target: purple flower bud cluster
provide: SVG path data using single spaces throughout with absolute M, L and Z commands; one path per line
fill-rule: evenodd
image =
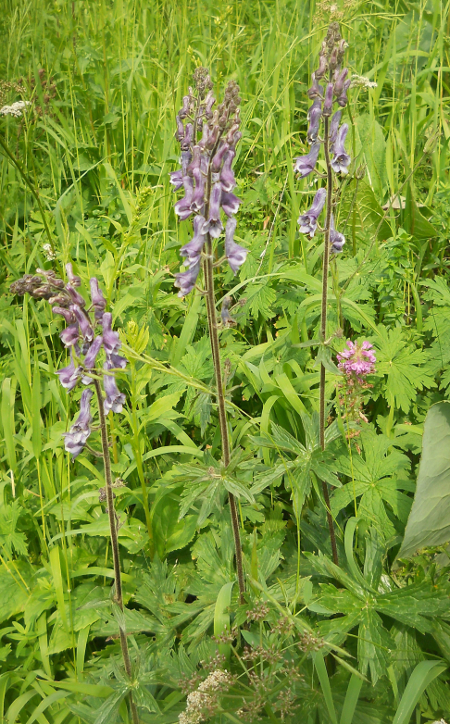
M 338 363 L 338 368 L 343 371 L 348 378 L 355 379 L 360 383 L 364 382 L 364 377 L 374 372 L 375 368 L 376 357 L 373 350 L 373 346 L 367 340 L 360 343 L 355 343 L 351 341 L 346 341 L 347 348 L 337 355 Z
M 347 92 L 351 82 L 347 77 L 349 69 L 341 67 L 347 42 L 341 37 L 338 23 L 331 23 L 319 56 L 319 66 L 312 76 L 312 85 L 307 92 L 308 96 L 313 102 L 308 111 L 308 122 L 307 139 L 310 144 L 309 154 L 295 158 L 294 171 L 304 178 L 310 175 L 315 169 L 323 139 L 320 134 L 321 119 L 331 117 L 328 127 L 328 149 L 331 156 L 331 167 L 336 174 L 347 174 L 351 160 L 345 149 L 345 142 L 348 131 L 348 123 L 341 124 L 342 111 L 338 109 L 333 114 L 333 107 L 336 102 L 341 109 L 347 105 Z M 313 237 L 317 228 L 318 218 L 323 209 L 327 194 L 326 189 L 322 188 L 317 191 L 311 208 L 305 213 L 300 215 L 298 220 L 300 231 Z M 340 253 L 345 242 L 345 237 L 335 230 L 333 218 L 330 229 L 331 252 Z M 322 80 L 323 84 L 318 83 Z
M 242 201 L 232 192 L 236 185 L 232 164 L 236 154 L 236 146 L 241 137 L 239 107 L 239 86 L 232 80 L 225 90 L 224 101 L 213 110 L 216 100 L 212 91 L 212 83 L 206 69 L 198 68 L 194 75 L 195 88 L 189 88 L 189 94 L 183 97 L 183 105 L 177 116 L 177 126 L 176 137 L 181 147 L 180 169 L 171 173 L 171 182 L 176 190 L 183 188 L 184 196 L 175 203 L 175 212 L 182 221 L 193 215 L 194 235 L 190 242 L 181 248 L 180 253 L 189 269 L 176 275 L 175 285 L 180 290 L 178 296 L 183 297 L 194 288 L 200 269 L 201 254 L 208 238 L 219 238 L 224 230 L 221 212 L 227 217 L 225 229 L 225 254 L 234 273 L 245 261 L 247 250 L 235 243 L 233 238 L 236 225 L 235 215 Z
M 105 354 L 102 373 L 105 394 L 104 407 L 106 415 L 109 411 L 120 412 L 125 401 L 125 395 L 119 392 L 115 377 L 114 370 L 126 368 L 127 360 L 118 354 L 121 344 L 119 336 L 112 328 L 112 314 L 105 311 L 106 301 L 95 277 L 90 279 L 90 305 L 77 290 L 81 283 L 81 279 L 73 273 L 72 264 L 68 263 L 66 267 L 68 283 L 58 278 L 53 271 L 38 269 L 36 275 L 26 275 L 12 284 L 10 289 L 13 294 L 22 295 L 29 293 L 33 298 L 49 300 L 53 313 L 63 316 L 67 326 L 60 332 L 60 337 L 65 347 L 70 350 L 70 364 L 56 372 L 63 387 L 70 392 L 80 381 L 84 385 L 91 385 L 96 371 L 97 358 L 102 347 Z M 81 398 L 79 416 L 69 432 L 65 434 L 65 449 L 72 454 L 72 460 L 82 451 L 91 432 L 90 425 L 91 420 L 90 401 L 93 393 L 91 389 L 84 389 Z

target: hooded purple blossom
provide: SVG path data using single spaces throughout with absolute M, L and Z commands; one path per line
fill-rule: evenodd
M 174 286 L 179 288 L 178 296 L 183 297 L 190 293 L 194 289 L 196 282 L 200 269 L 200 258 L 197 263 L 192 265 L 187 271 L 175 274 L 175 279 Z
M 72 310 L 56 306 L 52 306 L 52 313 L 55 314 L 59 314 L 64 317 L 65 320 L 67 324 L 72 324 L 76 321 L 75 316 Z
M 90 402 L 93 392 L 91 389 L 85 389 L 82 394 L 80 404 L 80 412 L 75 422 L 67 433 L 63 433 L 65 440 L 65 448 L 72 456 L 72 460 L 76 458 L 83 449 L 91 432 L 90 426 L 92 419 L 90 409 Z
M 322 210 L 326 200 L 327 192 L 325 188 L 321 188 L 316 192 L 313 203 L 307 212 L 299 217 L 298 221 L 300 228 L 300 233 L 309 234 L 311 238 L 314 236 L 317 226 L 317 220 Z
M 336 70 L 334 77 L 334 95 L 339 98 L 343 92 L 344 88 L 344 83 L 348 74 L 348 70 L 349 69 L 345 68 L 340 71 Z
M 230 146 L 225 142 L 221 142 L 218 150 L 212 159 L 211 166 L 212 173 L 219 173 L 221 168 L 224 157 L 227 151 L 230 150 Z
M 78 287 L 81 285 L 81 281 L 80 277 L 75 275 L 73 271 L 72 263 L 68 262 L 65 266 L 68 279 L 70 284 L 74 287 Z
M 319 66 L 317 70 L 315 72 L 315 76 L 318 80 L 319 79 L 324 77 L 327 71 L 327 62 L 325 54 L 322 51 L 319 57 Z
M 312 86 L 308 89 L 307 94 L 310 99 L 323 99 L 323 86 L 319 85 L 315 72 L 312 75 Z
M 194 187 L 192 179 L 188 176 L 184 176 L 182 180 L 183 186 L 184 187 L 185 195 L 183 198 L 176 202 L 174 209 L 176 214 L 180 217 L 180 220 L 184 220 L 188 218 L 192 213 L 191 205 L 194 191 Z
M 344 107 L 347 105 L 348 100 L 347 96 L 347 92 L 349 88 L 351 83 L 351 79 L 345 81 L 343 88 L 343 89 L 340 95 L 337 99 L 337 102 L 339 106 Z
M 236 217 L 230 217 L 227 221 L 225 233 L 225 254 L 229 264 L 234 274 L 236 274 L 241 265 L 245 262 L 248 250 L 237 244 L 233 239 L 237 223 Z
M 106 301 L 104 296 L 102 292 L 99 287 L 98 281 L 94 276 L 90 280 L 90 289 L 92 305 L 95 311 L 95 315 L 96 319 L 101 319 L 103 313 L 106 307 Z
M 322 104 L 321 99 L 317 98 L 309 109 L 308 114 L 309 125 L 307 133 L 307 139 L 310 144 L 317 141 L 318 134 L 320 125 L 320 121 L 322 114 Z
M 105 312 L 102 317 L 103 337 L 103 345 L 105 350 L 108 355 L 112 353 L 117 352 L 120 348 L 121 344 L 119 336 L 117 332 L 112 331 L 112 314 L 109 312 Z
M 176 191 L 180 189 L 183 185 L 183 178 L 182 171 L 183 170 L 179 169 L 173 172 L 170 172 L 170 182 L 174 187 L 174 191 Z
M 94 332 L 92 327 L 91 322 L 88 316 L 78 305 L 75 304 L 71 307 L 77 321 L 81 335 L 86 342 L 91 342 L 94 336 Z
M 323 116 L 329 116 L 332 114 L 333 102 L 333 90 L 334 86 L 333 83 L 328 83 L 326 87 L 324 104 L 323 105 L 323 111 L 322 109 Z
M 229 217 L 237 213 L 242 200 L 240 199 L 230 192 L 222 192 L 221 203 L 222 208 L 225 214 Z
M 85 371 L 89 371 L 94 368 L 97 356 L 102 346 L 103 340 L 102 336 L 97 336 L 92 343 L 84 359 L 83 368 L 84 366 Z M 82 379 L 83 384 L 88 385 L 92 383 L 92 378 L 86 375 Z
M 60 332 L 60 337 L 65 347 L 69 347 L 75 345 L 79 340 L 79 329 L 78 324 L 72 324 Z
M 331 165 L 335 173 L 347 174 L 351 160 L 350 156 L 346 153 L 344 145 L 348 130 L 348 124 L 344 123 L 339 129 L 335 142 L 331 150 L 334 156 L 331 162 Z
M 72 303 L 80 307 L 84 307 L 86 304 L 84 297 L 78 293 L 71 283 L 67 283 L 65 287 L 71 298 Z
M 103 385 L 106 396 L 104 402 L 104 410 L 106 415 L 111 410 L 114 412 L 121 412 L 126 399 L 125 395 L 119 392 L 114 374 L 105 374 L 103 377 Z M 113 368 L 111 362 L 106 361 L 103 366 L 104 371 L 109 371 Z
M 220 181 L 222 185 L 222 189 L 227 192 L 231 192 L 234 188 L 236 184 L 234 173 L 231 167 L 234 158 L 236 153 L 234 149 L 228 149 L 224 155 L 224 159 L 222 169 L 220 175 Z
M 316 142 L 311 145 L 310 152 L 306 155 L 295 158 L 294 172 L 298 172 L 301 178 L 308 176 L 314 169 L 318 158 L 320 147 L 320 142 Z
M 70 364 L 66 367 L 56 371 L 56 373 L 62 386 L 69 391 L 73 389 L 79 381 L 81 373 L 81 369 L 75 366 L 73 355 L 73 351 L 71 349 L 71 360 Z
M 202 215 L 196 215 L 193 222 L 194 230 L 194 236 L 191 241 L 180 249 L 180 255 L 187 258 L 189 265 L 191 266 L 199 263 L 201 254 L 206 238 L 204 229 L 205 219 Z
M 335 253 L 335 254 L 343 252 L 343 247 L 345 243 L 345 236 L 341 233 L 336 230 L 334 224 L 334 218 L 332 213 L 331 217 L 330 230 L 330 236 L 331 252 Z
M 220 181 L 213 184 L 210 197 L 209 214 L 208 219 L 204 227 L 204 231 L 209 233 L 211 237 L 218 238 L 223 230 L 223 225 L 220 216 L 220 212 L 222 193 L 222 185 Z
M 339 126 L 341 119 L 342 111 L 338 110 L 333 115 L 331 119 L 329 131 L 329 143 L 334 144 L 336 140 Z

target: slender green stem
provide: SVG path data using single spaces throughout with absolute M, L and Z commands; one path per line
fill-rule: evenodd
M 329 117 L 324 117 L 324 142 L 325 156 L 327 171 L 327 194 L 326 221 L 324 237 L 323 277 L 322 288 L 321 317 L 321 340 L 326 341 L 328 289 L 329 264 L 330 256 L 330 233 L 332 208 L 333 181 L 329 150 Z M 321 363 L 320 372 L 319 422 L 319 431 L 320 443 L 322 450 L 325 450 L 325 391 L 326 371 L 324 365 Z M 330 506 L 330 501 L 327 482 L 322 481 L 323 492 L 327 513 L 327 517 L 330 534 L 330 538 L 334 563 L 338 566 L 338 557 L 337 553 L 336 540 Z
M 104 402 L 100 382 L 98 379 L 93 379 L 97 397 L 102 445 L 105 479 L 106 495 L 109 523 L 115 583 L 115 600 L 122 613 L 124 608 L 123 603 L 122 584 L 118 538 L 118 531 L 117 518 L 114 506 L 114 496 L 112 488 L 112 483 L 111 464 L 108 441 L 107 424 L 103 406 Z M 119 634 L 122 653 L 126 674 L 131 680 L 132 672 L 131 661 L 130 659 L 126 631 L 123 625 L 119 622 Z M 139 724 L 139 717 L 136 706 L 133 699 L 131 690 L 128 694 L 133 724 Z
M 210 235 L 207 234 L 206 245 L 206 255 L 204 261 L 204 266 L 209 329 L 217 391 L 217 399 L 219 415 L 219 422 L 222 440 L 222 447 L 223 461 L 226 468 L 230 462 L 230 444 L 225 403 L 225 399 L 220 358 L 220 351 L 217 328 L 217 321 L 215 305 L 212 247 Z M 233 533 L 235 545 L 236 568 L 239 588 L 240 602 L 245 603 L 245 586 L 238 515 L 235 497 L 230 492 L 229 500 Z

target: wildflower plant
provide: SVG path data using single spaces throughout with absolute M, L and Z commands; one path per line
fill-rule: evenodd
M 194 86 L 183 99 L 183 105 L 177 116 L 177 127 L 176 136 L 181 148 L 180 164 L 181 168 L 171 173 L 171 182 L 177 190 L 183 188 L 184 196 L 175 203 L 175 212 L 182 221 L 192 218 L 194 234 L 190 242 L 182 247 L 180 253 L 188 270 L 176 274 L 175 286 L 179 288 L 178 296 L 183 297 L 192 292 L 197 283 L 201 268 L 203 269 L 204 288 L 199 291 L 205 295 L 209 329 L 216 384 L 216 390 L 222 445 L 223 464 L 225 469 L 229 466 L 231 454 L 220 353 L 214 284 L 214 267 L 226 260 L 235 275 L 245 261 L 248 251 L 233 240 L 237 224 L 236 216 L 241 200 L 233 193 L 236 183 L 232 165 L 236 152 L 236 146 L 242 136 L 240 129 L 240 107 L 239 86 L 231 80 L 226 87 L 223 101 L 215 109 L 216 100 L 208 70 L 200 67 L 194 73 Z M 244 578 L 237 507 L 234 494 L 228 493 L 235 546 L 237 572 L 241 603 L 244 595 Z M 228 322 L 228 300 L 222 312 Z M 219 254 L 223 239 L 223 248 Z
M 347 174 L 351 160 L 345 148 L 348 124 L 342 122 L 342 111 L 348 103 L 347 93 L 352 81 L 348 77 L 348 69 L 342 66 L 347 43 L 341 36 L 338 22 L 332 22 L 321 48 L 318 67 L 312 75 L 312 84 L 307 92 L 309 97 L 313 102 L 308 112 L 308 122 L 307 139 L 310 144 L 309 153 L 295 159 L 294 170 L 301 178 L 305 178 L 315 171 L 320 152 L 323 146 L 326 169 L 326 185 L 317 191 L 310 209 L 298 218 L 300 232 L 313 237 L 319 228 L 319 218 L 325 207 L 325 221 L 322 229 L 324 240 L 320 340 L 323 345 L 327 338 L 328 281 L 330 258 L 342 252 L 345 242 L 345 236 L 335 227 L 335 214 L 337 178 Z M 325 366 L 321 362 L 320 371 L 319 425 L 321 448 L 325 449 Z M 337 550 L 327 484 L 324 480 L 322 484 L 328 520 L 334 563 L 338 562 Z
M 127 678 L 131 680 L 132 670 L 123 613 L 122 579 L 118 539 L 119 521 L 114 508 L 114 497 L 107 423 L 107 413 L 122 411 L 126 396 L 118 390 L 115 372 L 126 367 L 128 361 L 118 353 L 121 346 L 119 335 L 112 328 L 112 314 L 106 311 L 106 301 L 95 277 L 90 279 L 90 304 L 77 289 L 81 286 L 81 279 L 73 273 L 72 263 L 66 263 L 67 283 L 52 270 L 37 269 L 35 275 L 27 274 L 12 284 L 9 291 L 21 297 L 27 293 L 36 300 L 45 299 L 51 305 L 53 313 L 64 318 L 66 325 L 60 333 L 61 342 L 70 352 L 70 364 L 56 372 L 61 385 L 69 392 L 79 385 L 84 386 L 80 402 L 79 413 L 68 432 L 63 433 L 65 448 L 73 460 L 85 449 L 103 459 L 106 486 L 100 493 L 100 500 L 106 500 L 109 522 L 115 585 L 114 601 L 121 611 L 118 617 L 120 643 Z M 91 400 L 94 394 L 93 385 L 96 394 L 102 452 L 94 451 L 87 442 L 93 430 L 92 421 Z M 133 723 L 138 724 L 140 718 L 130 690 L 129 699 Z M 102 349 L 104 354 L 103 365 L 99 366 L 99 356 Z
M 362 408 L 364 391 L 372 388 L 372 384 L 366 378 L 375 372 L 376 355 L 372 344 L 365 340 L 361 342 L 353 342 L 349 340 L 346 343 L 346 349 L 337 354 L 338 366 L 343 375 L 338 384 L 338 402 L 340 407 L 344 412 L 343 416 L 347 422 L 357 423 L 361 421 L 368 422 Z M 348 432 L 348 438 L 359 434 L 358 431 Z

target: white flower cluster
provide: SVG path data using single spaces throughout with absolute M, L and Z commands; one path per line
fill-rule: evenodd
M 232 683 L 232 678 L 227 671 L 217 670 L 211 673 L 204 681 L 200 683 L 197 690 L 188 694 L 186 710 L 179 715 L 179 724 L 198 724 L 205 719 L 205 709 L 210 715 L 217 705 L 217 694 L 229 688 Z
M 55 259 L 56 257 L 55 253 L 52 248 L 52 247 L 49 243 L 45 243 L 42 248 L 46 256 L 46 259 L 50 261 Z
M 350 88 L 356 87 L 371 88 L 377 88 L 377 83 L 368 79 L 368 78 L 364 76 L 360 76 L 356 74 L 352 74 Z
M 32 103 L 29 101 L 18 101 L 10 105 L 6 105 L 0 108 L 0 115 L 4 116 L 8 115 L 16 117 L 21 117 L 26 109 Z

